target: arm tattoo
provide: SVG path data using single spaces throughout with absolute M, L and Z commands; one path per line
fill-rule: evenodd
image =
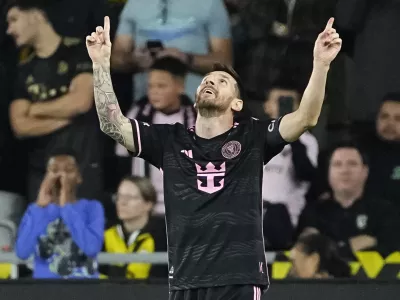
M 123 146 L 133 150 L 133 139 L 131 131 L 126 129 L 130 127 L 130 122 L 126 117 L 122 115 L 117 99 L 113 89 L 109 68 L 105 67 L 98 67 L 93 70 L 95 103 L 100 123 L 101 130 Z

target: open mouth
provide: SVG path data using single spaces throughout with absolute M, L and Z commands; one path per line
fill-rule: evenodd
M 215 89 L 209 88 L 204 88 L 202 92 L 206 94 L 214 95 L 216 94 L 214 90 Z

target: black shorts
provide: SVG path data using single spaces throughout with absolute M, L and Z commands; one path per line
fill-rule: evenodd
M 260 287 L 256 286 L 248 285 L 229 285 L 231 286 L 226 286 L 207 288 L 203 288 L 183 290 L 176 290 L 170 291 L 169 300 L 260 300 L 262 291 Z

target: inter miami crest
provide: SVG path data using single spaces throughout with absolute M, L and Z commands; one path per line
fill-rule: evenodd
M 225 157 L 227 159 L 232 159 L 236 157 L 240 154 L 241 150 L 241 144 L 237 141 L 229 141 L 229 142 L 225 144 L 222 148 L 221 152 L 224 158 Z

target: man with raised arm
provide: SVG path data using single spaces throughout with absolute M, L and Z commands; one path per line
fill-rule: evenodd
M 342 41 L 333 26 L 333 19 L 329 20 L 325 29 L 319 36 L 315 44 L 313 73 L 300 105 L 297 110 L 276 120 L 262 121 L 252 118 L 237 123 L 234 118 L 243 108 L 242 87 L 237 74 L 229 67 L 217 65 L 214 71 L 206 75 L 197 90 L 195 103 L 198 115 L 195 127 L 187 129 L 182 124 L 160 125 L 151 125 L 124 117 L 119 108 L 112 86 L 110 75 L 110 57 L 111 49 L 109 20 L 106 16 L 103 27 L 98 27 L 86 40 L 89 54 L 93 62 L 95 101 L 102 130 L 129 150 L 132 155 L 141 157 L 164 172 L 165 207 L 168 238 L 170 300 L 207 299 L 260 299 L 262 292 L 268 288 L 269 282 L 267 271 L 262 228 L 262 206 L 261 187 L 263 166 L 288 143 L 294 141 L 309 128 L 316 125 L 324 98 L 327 75 L 330 65 L 340 50 Z

